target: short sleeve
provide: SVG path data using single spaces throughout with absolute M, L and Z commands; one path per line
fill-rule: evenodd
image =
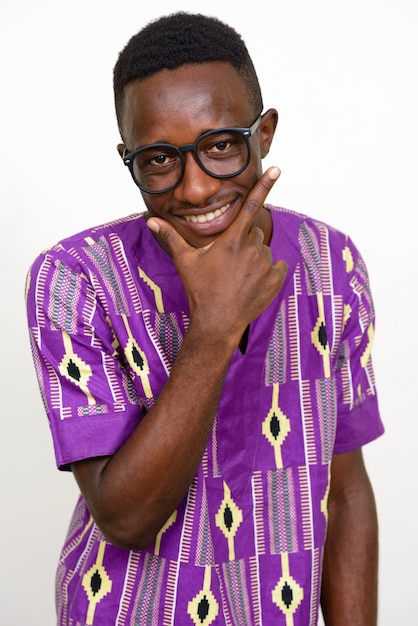
M 336 370 L 338 397 L 338 415 L 334 453 L 348 452 L 362 446 L 380 436 L 384 431 L 379 410 L 372 356 L 372 350 L 375 328 L 375 313 L 367 268 L 361 256 L 351 240 L 347 239 L 347 243 L 342 253 L 346 268 L 347 279 L 344 291 L 344 319 Z
M 87 458 L 114 454 L 133 431 L 140 420 L 143 409 L 132 381 L 117 354 L 117 341 L 106 312 L 89 279 L 89 273 L 72 258 L 65 258 L 65 253 L 58 254 L 51 250 L 38 257 L 28 273 L 26 296 L 29 332 L 34 362 L 40 390 L 52 433 L 57 466 L 61 469 L 68 469 L 71 462 Z

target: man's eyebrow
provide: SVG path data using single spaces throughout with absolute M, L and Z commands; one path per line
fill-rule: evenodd
M 151 143 L 144 143 L 135 147 L 133 151 L 139 149 L 150 146 L 162 144 L 171 145 L 177 147 L 194 143 L 203 135 L 210 132 L 227 130 L 229 129 L 242 128 L 243 126 L 236 124 L 230 124 L 228 125 L 217 126 L 211 127 L 207 127 L 199 131 L 194 140 L 181 143 L 183 144 L 174 144 L 170 141 L 163 139 L 156 140 Z

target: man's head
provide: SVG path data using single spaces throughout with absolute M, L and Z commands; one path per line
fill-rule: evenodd
M 235 69 L 247 88 L 249 97 L 253 104 L 255 116 L 263 107 L 261 91 L 255 69 L 245 44 L 241 37 L 233 28 L 213 17 L 181 12 L 162 17 L 152 22 L 131 38 L 120 54 L 114 69 L 114 91 L 117 120 L 123 138 L 123 117 L 125 88 L 131 81 L 144 79 L 164 69 L 174 69 L 187 64 L 199 64 L 216 61 L 230 63 Z
M 122 142 L 118 149 L 141 192 L 149 215 L 166 219 L 193 247 L 202 247 L 211 242 L 232 224 L 248 194 L 262 174 L 261 160 L 268 153 L 277 122 L 277 111 L 270 109 L 263 114 L 260 89 L 253 65 L 241 37 L 232 29 L 213 18 L 180 13 L 154 21 L 132 38 L 120 55 L 114 73 L 116 107 Z

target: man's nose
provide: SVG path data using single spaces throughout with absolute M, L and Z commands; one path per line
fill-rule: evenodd
M 178 199 L 195 206 L 204 205 L 207 199 L 217 193 L 221 184 L 221 180 L 211 176 L 203 170 L 197 161 L 192 151 L 188 151 L 183 154 L 184 158 L 184 171 L 182 179 L 178 185 L 174 190 L 174 193 Z

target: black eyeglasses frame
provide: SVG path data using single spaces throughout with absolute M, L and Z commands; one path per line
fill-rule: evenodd
M 134 182 L 144 193 L 153 194 L 161 194 L 171 191 L 177 187 L 183 178 L 185 167 L 185 163 L 183 155 L 186 152 L 193 152 L 196 161 L 203 171 L 212 177 L 221 179 L 234 177 L 239 175 L 248 167 L 251 157 L 251 149 L 249 141 L 250 137 L 254 135 L 260 125 L 262 114 L 260 113 L 250 127 L 227 127 L 214 129 L 204 133 L 193 143 L 183 145 L 178 147 L 171 144 L 163 143 L 150 144 L 137 149 L 130 153 L 126 154 L 126 147 L 122 156 L 124 164 L 128 167 Z M 198 144 L 204 139 L 209 136 L 225 132 L 237 132 L 242 135 L 246 142 L 248 154 L 245 164 L 236 172 L 232 174 L 216 174 L 208 170 L 201 161 L 197 149 Z M 176 183 L 162 190 L 151 190 L 144 187 L 137 179 L 134 173 L 134 162 L 135 158 L 140 152 L 150 148 L 162 149 L 173 148 L 179 153 L 181 165 L 179 176 Z

